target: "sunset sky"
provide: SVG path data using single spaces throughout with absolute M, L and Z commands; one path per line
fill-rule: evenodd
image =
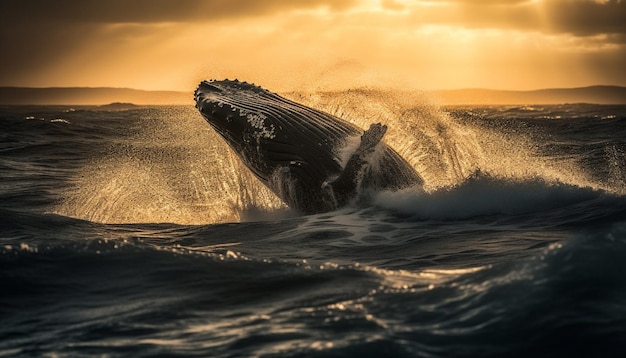
M 1 0 L 0 5 L 0 62 L 0 86 L 61 87 L 65 86 L 124 87 L 152 90 L 192 91 L 200 80 L 212 78 L 237 78 L 254 82 L 276 91 L 348 88 L 358 86 L 402 86 L 418 89 L 484 88 L 525 90 L 552 87 L 574 87 L 601 84 L 626 86 L 626 0 L 230 0 Z

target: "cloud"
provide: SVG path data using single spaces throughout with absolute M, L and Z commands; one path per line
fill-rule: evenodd
M 180 22 L 195 21 L 205 21 L 222 18 L 265 15 L 282 11 L 325 7 L 335 10 L 347 8 L 354 4 L 356 0 L 239 0 L 128 0 L 32 0 L 26 1 L 9 0 L 0 2 L 1 19 L 5 20 L 34 21 L 50 23 L 81 22 L 120 23 Z
M 591 36 L 599 34 L 626 34 L 626 1 L 622 0 L 487 0 L 476 1 L 461 0 L 405 2 L 411 17 L 419 24 L 427 25 L 431 24 L 469 28 L 514 29 L 522 31 L 534 31 L 549 34 L 569 33 L 578 36 Z
M 283 12 L 327 8 L 329 13 L 338 13 L 350 9 L 366 7 L 367 2 L 356 0 L 157 0 L 32 0 L 26 1 L 8 0 L 0 2 L 0 27 L 3 32 L 10 31 L 16 26 L 27 24 L 32 27 L 54 26 L 65 27 L 75 24 L 146 23 L 162 23 L 207 22 L 220 20 L 267 16 Z M 416 24 L 456 26 L 463 28 L 489 28 L 518 29 L 524 31 L 539 31 L 545 33 L 569 33 L 579 36 L 588 36 L 598 34 L 626 34 L 626 0 L 442 0 L 438 1 L 380 0 L 380 6 L 384 9 L 402 13 L 415 20 Z M 54 31 L 53 27 L 45 31 Z
M 594 0 L 549 0 L 540 4 L 549 19 L 547 27 L 550 31 L 571 33 L 576 35 L 585 36 L 599 34 L 626 34 L 626 1 L 620 0 L 608 0 L 602 1 Z
M 208 23 L 224 20 L 233 21 L 248 18 L 258 18 L 295 10 L 305 10 L 323 8 L 338 11 L 349 8 L 355 1 L 351 0 L 138 0 L 1 0 L 0 5 L 0 48 L 4 49 L 0 60 L 0 74 L 3 84 L 11 84 L 34 81 L 45 73 L 71 58 L 84 57 L 83 66 L 90 66 L 90 62 L 114 53 L 119 54 L 118 49 L 133 41 L 146 45 L 149 41 L 136 41 L 154 33 L 168 39 L 175 35 L 177 31 L 191 23 Z M 159 24 L 174 24 L 166 30 L 158 28 Z M 99 48 L 110 52 L 96 53 Z M 156 38 L 151 46 L 159 46 Z M 136 51 L 145 50 L 138 47 Z
M 626 1 L 608 0 L 371 0 L 97 0 L 0 0 L 0 73 L 1 85 L 86 85 L 129 86 L 143 88 L 186 88 L 189 77 L 194 86 L 198 76 L 238 76 L 248 79 L 269 82 L 315 83 L 322 80 L 331 84 L 371 79 L 371 73 L 386 78 L 420 79 L 416 86 L 437 87 L 473 86 L 495 86 L 501 88 L 540 87 L 549 84 L 626 83 L 622 64 L 626 47 Z

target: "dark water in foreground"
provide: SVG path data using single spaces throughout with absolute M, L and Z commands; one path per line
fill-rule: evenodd
M 420 357 L 553 356 L 620 357 L 626 355 L 626 106 L 569 105 L 536 107 L 454 107 L 445 111 L 427 104 L 408 101 L 393 103 L 379 92 L 306 97 L 308 103 L 343 116 L 389 123 L 388 141 L 410 161 L 426 180 L 426 194 L 412 189 L 399 193 L 374 193 L 369 201 L 331 213 L 302 217 L 290 212 L 240 168 L 235 158 L 191 107 L 154 107 L 108 112 L 97 108 L 39 107 L 7 107 L 0 111 L 0 356 L 133 356 Z

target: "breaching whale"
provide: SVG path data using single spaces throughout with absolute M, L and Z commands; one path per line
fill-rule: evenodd
M 205 119 L 227 143 L 257 178 L 284 201 L 291 208 L 306 214 L 326 212 L 343 206 L 366 189 L 400 189 L 422 183 L 422 179 L 404 159 L 381 140 L 388 128 L 380 123 L 373 124 L 365 131 L 333 115 L 302 105 L 255 85 L 235 80 L 202 81 L 194 93 L 197 108 Z M 360 136 L 360 143 L 343 166 L 339 153 L 346 145 L 348 138 Z M 375 151 L 376 163 L 372 163 Z

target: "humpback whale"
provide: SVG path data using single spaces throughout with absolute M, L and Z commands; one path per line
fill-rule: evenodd
M 291 208 L 305 214 L 312 214 L 330 211 L 345 205 L 367 189 L 400 189 L 422 183 L 422 178 L 400 155 L 381 141 L 388 127 L 379 123 L 373 124 L 365 131 L 333 115 L 302 105 L 255 85 L 236 80 L 202 81 L 194 93 L 196 107 L 204 118 L 226 142 L 255 176 Z M 360 143 L 343 164 L 339 153 L 350 138 L 360 136 Z

